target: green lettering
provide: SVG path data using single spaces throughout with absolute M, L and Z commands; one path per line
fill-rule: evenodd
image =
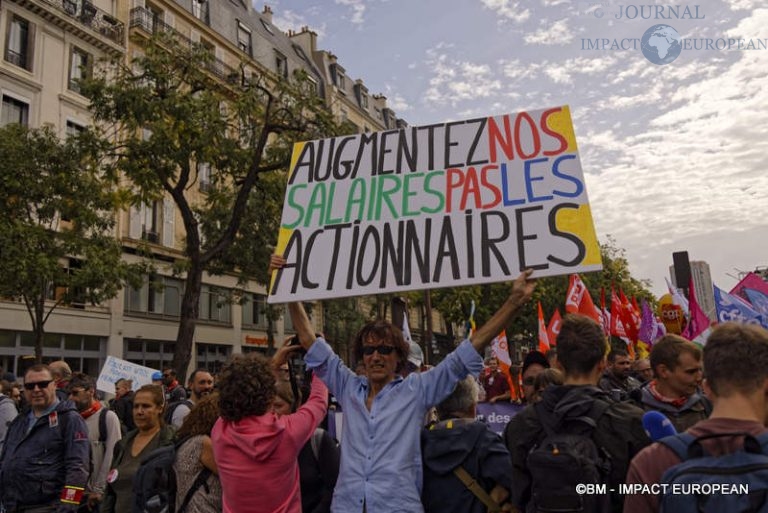
M 289 229 L 293 229 L 300 225 L 304 216 L 305 212 L 303 206 L 299 203 L 295 201 L 295 193 L 300 189 L 306 189 L 308 186 L 305 184 L 299 184 L 288 189 L 287 200 L 289 206 L 294 208 L 298 213 L 298 217 L 295 222 L 282 225 L 283 227 Z
M 347 205 L 345 215 L 345 222 L 349 222 L 353 220 L 362 220 L 364 216 L 366 192 L 366 188 L 367 182 L 361 178 L 357 178 L 352 180 L 347 199 Z M 357 213 L 353 215 L 352 211 L 355 206 L 357 207 Z
M 423 177 L 424 173 L 408 173 L 404 177 L 402 200 L 402 213 L 403 217 L 416 216 L 420 212 L 409 210 L 409 202 L 411 197 L 417 196 L 418 191 L 412 191 L 410 183 L 412 179 L 417 177 L 419 178 Z
M 342 217 L 332 218 L 332 211 L 334 204 L 334 198 L 335 194 L 336 182 L 331 181 L 330 185 L 329 196 L 326 204 L 325 213 L 323 224 L 326 225 L 330 225 L 337 224 L 341 223 Z
M 325 209 L 325 204 L 327 203 L 325 183 L 318 183 L 313 190 L 309 203 L 307 207 L 307 211 L 304 223 L 304 227 L 309 227 L 312 222 L 312 218 L 316 210 L 319 218 L 317 220 L 318 226 L 322 225 L 323 217 L 323 213 Z
M 402 185 L 398 176 L 384 175 L 379 177 L 380 184 L 376 212 L 376 220 L 380 220 L 383 203 L 385 203 L 390 211 L 393 219 L 399 219 L 399 214 L 390 196 L 401 190 Z M 390 182 L 392 185 L 389 189 L 385 182 Z
M 431 180 L 436 177 L 440 177 L 444 175 L 445 171 L 434 171 L 426 175 L 424 182 L 424 192 L 437 198 L 437 206 L 433 208 L 429 208 L 425 206 L 421 206 L 421 211 L 425 213 L 432 214 L 438 213 L 443 211 L 445 207 L 445 198 L 442 192 L 439 191 L 430 187 Z

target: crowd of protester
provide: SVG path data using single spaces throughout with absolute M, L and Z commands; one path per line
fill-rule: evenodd
M 6 372 L 0 383 L 0 500 L 5 513 L 153 513 L 136 490 L 137 477 L 150 457 L 163 448 L 174 447 L 175 509 L 176 513 L 256 513 L 395 512 L 576 511 L 650 513 L 681 499 L 661 493 L 627 493 L 621 486 L 658 484 L 677 477 L 670 471 L 690 457 L 677 446 L 701 445 L 703 457 L 722 458 L 753 446 L 768 448 L 768 331 L 756 326 L 728 323 L 715 327 L 704 349 L 676 335 L 666 335 L 654 343 L 649 358 L 634 359 L 619 346 L 609 350 L 600 325 L 585 317 L 570 314 L 563 319 L 554 355 L 531 351 L 513 370 L 512 384 L 494 356 L 483 359 L 491 340 L 530 298 L 536 283 L 526 271 L 513 284 L 509 296 L 495 314 L 434 368 L 421 369 L 401 331 L 389 322 L 377 321 L 364 326 L 353 343 L 358 365 L 349 367 L 314 330 L 300 302 L 288 305 L 297 339 L 279 348 L 271 359 L 255 354 L 235 355 L 215 374 L 197 368 L 183 386 L 172 368 L 152 376 L 154 383 L 137 387 L 128 379 L 116 381 L 113 400 L 102 401 L 93 376 L 72 372 L 65 361 L 30 366 L 20 379 Z M 479 403 L 522 403 L 500 437 L 476 416 Z M 338 442 L 322 425 L 326 422 L 331 393 L 343 419 Z M 582 483 L 607 484 L 606 492 L 589 495 L 576 492 Z M 309 372 L 288 365 L 300 354 Z M 275 268 L 283 264 L 279 257 L 272 257 Z

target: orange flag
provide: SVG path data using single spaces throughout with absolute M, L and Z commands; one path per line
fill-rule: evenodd
M 542 354 L 546 355 L 550 348 L 550 344 L 548 336 L 547 327 L 544 320 L 543 311 L 542 306 L 540 300 L 538 303 L 538 332 L 539 350 Z

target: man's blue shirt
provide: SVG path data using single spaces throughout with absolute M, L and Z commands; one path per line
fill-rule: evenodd
M 370 412 L 366 407 L 369 385 L 366 377 L 357 375 L 347 367 L 324 340 L 320 338 L 310 347 L 305 359 L 306 363 L 324 382 L 342 406 L 343 418 L 340 471 L 333 498 L 332 511 L 340 513 L 362 512 L 364 502 L 368 513 L 423 512 L 421 503 L 422 467 L 420 443 L 420 433 L 427 411 L 451 394 L 457 382 L 470 374 L 477 376 L 483 368 L 482 358 L 467 339 L 432 370 L 422 373 L 414 373 L 405 378 L 397 377 L 383 388 L 374 399 Z

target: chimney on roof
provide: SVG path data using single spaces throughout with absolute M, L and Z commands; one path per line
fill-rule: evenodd
M 264 8 L 262 12 L 262 16 L 270 23 L 272 23 L 272 16 L 273 12 L 270 6 L 265 4 Z

